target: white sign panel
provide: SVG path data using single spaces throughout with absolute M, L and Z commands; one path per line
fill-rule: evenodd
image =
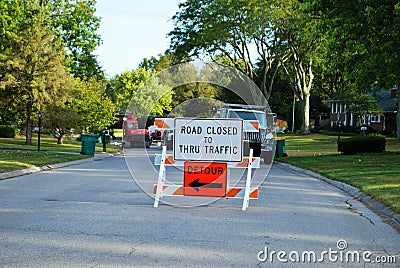
M 174 124 L 174 159 L 177 160 L 214 161 L 235 162 L 241 162 L 243 157 L 243 121 L 239 119 L 216 119 L 212 118 L 208 119 L 201 119 L 197 118 L 193 119 L 187 118 L 176 118 Z

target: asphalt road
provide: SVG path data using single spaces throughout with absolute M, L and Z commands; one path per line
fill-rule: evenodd
M 149 175 L 147 158 L 138 152 L 134 166 L 128 164 L 122 156 L 47 171 L 0 181 L 0 267 L 308 267 L 400 267 L 400 234 L 363 205 L 327 183 L 311 177 L 273 166 L 267 179 L 260 187 L 260 199 L 251 201 L 248 211 L 241 211 L 241 199 L 224 199 L 199 207 L 179 207 L 163 204 L 157 208 L 153 207 L 154 199 L 142 191 L 132 178 L 130 170 L 151 180 L 153 174 Z

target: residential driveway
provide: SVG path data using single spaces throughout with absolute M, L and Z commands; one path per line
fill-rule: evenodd
M 0 181 L 0 267 L 261 267 L 400 267 L 400 234 L 363 205 L 336 188 L 318 179 L 278 167 L 273 166 L 267 179 L 260 188 L 260 199 L 250 201 L 250 207 L 245 211 L 241 211 L 242 199 L 223 199 L 205 206 L 181 208 L 161 203 L 157 209 L 153 207 L 154 199 L 143 192 L 132 178 L 123 156 L 118 156 L 98 161 L 94 161 Z M 134 160 L 136 164 L 136 173 L 152 178 L 144 167 L 146 159 L 139 154 Z

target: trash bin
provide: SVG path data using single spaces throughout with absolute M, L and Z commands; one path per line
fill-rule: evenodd
M 87 155 L 94 156 L 96 143 L 98 135 L 96 134 L 81 134 L 81 138 L 82 144 L 81 154 Z
M 276 143 L 275 158 L 279 158 L 287 156 L 286 151 L 285 142 L 285 138 L 275 138 Z

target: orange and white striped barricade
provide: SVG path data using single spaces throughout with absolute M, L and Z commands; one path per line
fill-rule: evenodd
M 184 194 L 184 187 L 183 185 L 173 184 L 164 183 L 162 187 L 162 196 L 183 196 Z M 234 199 L 232 198 L 240 199 L 244 199 L 245 193 L 245 187 L 232 187 L 228 189 L 224 198 L 229 199 Z M 258 187 L 254 187 L 256 188 L 250 188 L 248 199 L 258 199 L 259 193 Z M 158 188 L 156 183 L 153 188 L 153 194 L 156 194 Z
M 157 129 L 166 130 L 172 130 L 174 125 L 174 119 L 176 118 L 156 118 L 155 117 L 154 124 L 157 128 Z
M 227 168 L 246 168 L 247 170 L 245 187 L 232 187 L 227 189 L 225 196 L 220 196 L 227 199 L 231 198 L 238 198 L 243 199 L 242 211 L 248 208 L 250 199 L 258 199 L 259 192 L 258 187 L 251 187 L 252 169 L 256 168 L 260 168 L 260 157 L 253 157 L 253 149 L 250 149 L 249 157 L 243 157 L 243 162 L 227 162 Z M 165 183 L 166 170 L 166 166 L 175 166 L 180 167 L 184 166 L 184 161 L 177 161 L 173 159 L 173 155 L 169 154 L 166 154 L 166 147 L 164 145 L 162 154 L 155 154 L 155 165 L 159 165 L 160 167 L 158 179 L 158 183 L 154 185 L 153 192 L 156 195 L 155 200 L 154 207 L 158 207 L 159 200 L 164 196 L 183 196 L 185 192 L 183 185 Z

